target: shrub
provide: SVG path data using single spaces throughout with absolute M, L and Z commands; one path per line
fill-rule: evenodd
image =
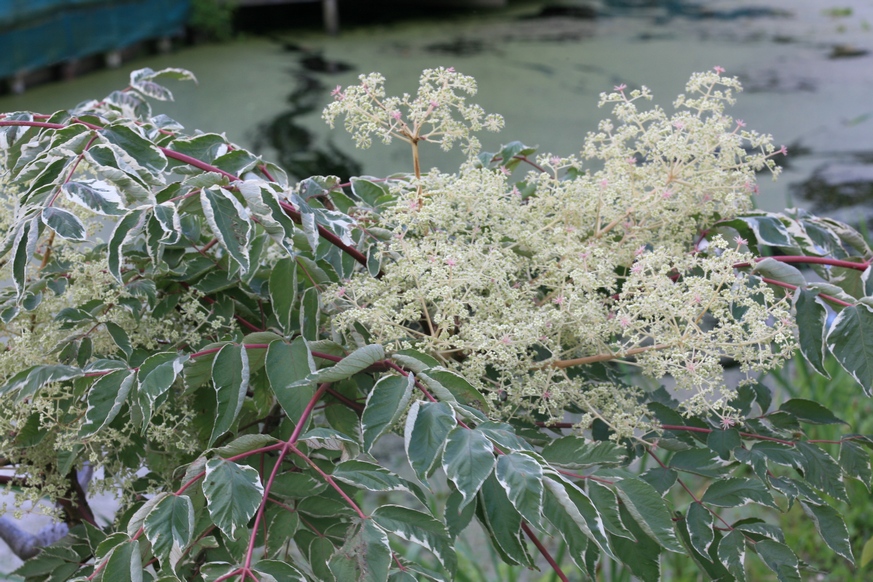
M 535 566 L 534 550 L 566 581 L 544 538 L 559 536 L 576 568 L 594 578 L 601 557 L 617 558 L 642 580 L 659 579 L 661 552 L 687 554 L 709 578 L 743 580 L 745 556 L 756 554 L 782 580 L 797 580 L 803 564 L 786 544 L 783 532 L 747 504 L 784 509 L 800 504 L 831 550 L 852 562 L 848 531 L 830 499 L 846 500 L 845 476 L 870 487 L 869 438 L 853 433 L 816 441 L 815 426 L 841 422 L 821 404 L 796 397 L 771 410 L 771 392 L 755 381 L 760 373 L 779 368 L 798 346 L 811 367 L 825 375 L 824 357 L 829 351 L 869 394 L 871 386 L 869 247 L 852 227 L 795 210 L 780 215 L 752 210 L 757 171 L 778 172 L 771 137 L 747 130 L 724 113 L 741 85 L 718 69 L 692 76 L 673 113 L 644 105 L 651 93 L 620 86 L 600 98 L 614 113 L 587 136 L 580 156 L 542 155 L 516 141 L 484 154 L 474 131 L 500 128 L 503 119 L 469 103 L 476 82 L 450 69 L 425 70 L 417 96 L 388 97 L 381 75 L 362 76 L 360 84 L 336 90 L 324 118 L 344 124 L 360 146 L 397 139 L 410 144 L 414 171 L 384 178 L 315 176 L 291 185 L 282 169 L 214 134 L 185 134 L 178 122 L 152 111 L 147 99 L 171 99 L 160 78 L 191 79 L 183 70 L 135 71 L 127 89 L 54 115 L 9 112 L 0 119 L 7 196 L 2 213 L 5 288 L 0 300 L 5 350 L 0 356 L 2 455 L 20 499 L 50 498 L 70 532 L 17 572 L 28 579 L 400 580 L 453 578 L 457 562 L 452 540 L 476 518 L 500 558 L 512 566 Z M 422 172 L 420 144 L 462 145 L 469 159 L 455 173 Z M 87 492 L 120 491 L 124 507 L 112 525 L 99 528 L 88 505 Z M 391 433 L 403 435 L 404 460 L 389 459 L 378 442 Z M 435 559 L 407 559 L 393 540 L 423 546 Z M 31 556 L 49 540 L 25 538 L 18 554 Z M 433 473 L 444 472 L 450 491 L 443 507 Z M 818 277 L 809 283 L 795 265 L 808 265 Z M 687 474 L 702 477 L 705 487 L 689 488 Z M 740 381 L 726 382 L 725 367 L 738 369 Z M 839 446 L 838 461 L 821 446 Z M 655 464 L 640 473 L 641 457 Z

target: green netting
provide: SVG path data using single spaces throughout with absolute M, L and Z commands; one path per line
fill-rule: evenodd
M 143 40 L 175 34 L 181 30 L 187 19 L 190 1 L 184 0 L 0 0 L 0 78 L 48 66 L 68 60 L 122 48 Z

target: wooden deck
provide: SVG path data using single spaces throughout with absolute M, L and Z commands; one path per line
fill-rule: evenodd
M 280 5 L 322 2 L 323 17 L 325 28 L 328 34 L 335 35 L 339 33 L 339 19 L 338 0 L 236 0 L 236 5 L 241 7 L 248 6 L 257 6 Z
M 339 13 L 338 0 L 236 0 L 236 5 L 241 7 L 252 6 L 284 5 L 321 2 L 323 9 L 323 18 L 326 31 L 333 36 L 339 33 Z M 406 0 L 428 5 L 447 7 L 493 8 L 507 6 L 507 0 Z

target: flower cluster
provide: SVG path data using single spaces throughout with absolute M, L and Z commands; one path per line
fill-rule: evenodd
M 361 275 L 344 284 L 332 307 L 336 329 L 349 330 L 364 323 L 377 341 L 396 349 L 413 347 L 425 351 L 474 380 L 508 416 L 536 411 L 559 419 L 569 406 L 604 420 L 624 436 L 643 425 L 644 413 L 635 395 L 619 394 L 592 371 L 590 365 L 619 360 L 632 363 L 653 379 L 671 375 L 685 395 L 688 412 L 722 408 L 731 396 L 723 387 L 721 358 L 735 359 L 746 373 L 776 368 L 794 347 L 789 304 L 734 267 L 752 258 L 715 236 L 701 252 L 704 229 L 715 219 L 729 219 L 750 208 L 756 169 L 773 166 L 770 138 L 743 130 L 723 113 L 739 83 L 714 72 L 694 76 L 672 116 L 657 107 L 640 111 L 635 101 L 652 98 L 646 88 L 626 95 L 623 88 L 602 97 L 602 103 L 614 103 L 614 120 L 602 121 L 599 132 L 588 134 L 581 155 L 594 162 L 594 170 L 582 174 L 577 158 L 542 157 L 546 171 L 531 171 L 524 179 L 524 195 L 506 173 L 469 165 L 456 174 L 431 173 L 420 180 L 427 203 L 415 204 L 418 192 L 396 187 L 397 203 L 375 219 L 395 233 L 385 252 L 384 276 L 378 279 Z
M 353 135 L 356 145 L 363 148 L 370 147 L 374 134 L 386 144 L 397 138 L 409 143 L 426 142 L 438 144 L 447 152 L 457 142 L 463 142 L 465 154 L 473 156 L 481 146 L 472 132 L 483 130 L 496 131 L 503 127 L 503 118 L 495 114 L 486 114 L 480 106 L 467 103 L 466 96 L 476 95 L 477 87 L 474 79 L 448 68 L 426 69 L 422 74 L 417 95 L 386 96 L 384 77 L 377 73 L 359 76 L 360 84 L 344 88 L 338 87 L 333 92 L 334 100 L 324 111 L 323 118 L 333 127 L 338 117 L 343 116 L 345 129 Z

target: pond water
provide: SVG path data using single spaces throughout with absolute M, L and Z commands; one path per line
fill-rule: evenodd
M 690 74 L 719 65 L 743 80 L 746 90 L 730 113 L 789 147 L 786 172 L 776 184 L 762 176 L 760 206 L 773 211 L 795 204 L 857 220 L 862 214 L 873 219 L 873 34 L 873 3 L 865 0 L 741 0 L 615 0 L 560 2 L 515 0 L 506 9 L 441 13 L 439 18 L 420 11 L 411 19 L 392 12 L 393 20 L 384 24 L 371 14 L 363 25 L 345 21 L 343 33 L 335 39 L 319 33 L 317 20 L 304 29 L 282 29 L 273 24 L 295 12 L 245 13 L 261 29 L 231 43 L 181 48 L 172 54 L 139 58 L 118 69 L 92 73 L 72 81 L 34 88 L 23 95 L 0 97 L 0 109 L 50 112 L 125 86 L 130 69 L 173 66 L 191 69 L 200 83 L 175 85 L 176 102 L 155 107 L 191 129 L 226 132 L 229 138 L 283 164 L 296 175 L 361 173 L 378 176 L 411 169 L 408 149 L 402 144 L 357 151 L 344 131 L 330 132 L 319 116 L 333 86 L 354 83 L 358 74 L 379 71 L 387 77 L 389 92 L 414 91 L 421 69 L 448 65 L 479 80 L 477 100 L 487 111 L 504 114 L 507 122 L 503 133 L 482 135 L 484 149 L 494 152 L 501 143 L 518 140 L 562 155 L 579 151 L 584 135 L 607 113 L 596 106 L 599 93 L 621 83 L 652 88 L 656 101 L 668 109 Z M 423 148 L 423 166 L 450 170 L 462 158 Z

